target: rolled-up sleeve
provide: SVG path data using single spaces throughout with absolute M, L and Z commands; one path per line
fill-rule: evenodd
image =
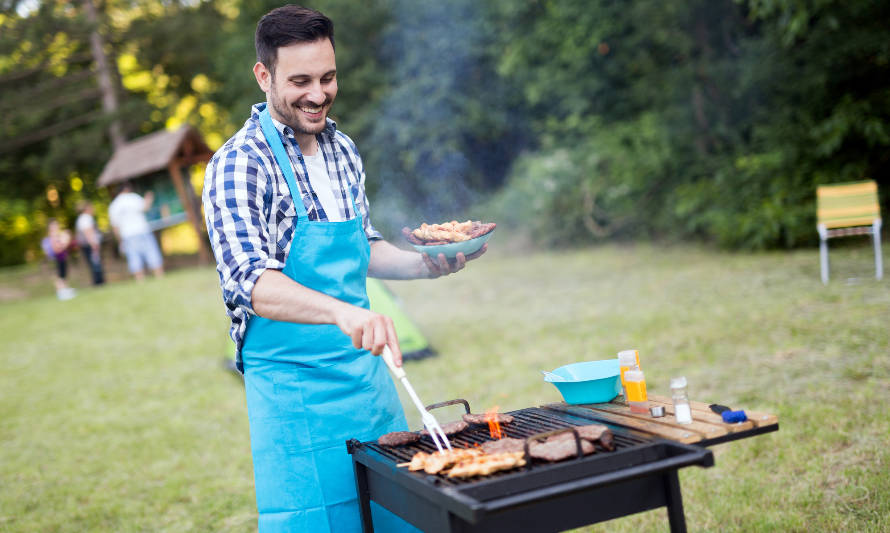
M 207 166 L 202 196 L 208 235 L 216 260 L 224 302 L 229 309 L 235 310 L 239 308 L 249 315 L 255 314 L 251 302 L 252 291 L 260 275 L 267 269 L 283 270 L 284 263 L 274 258 L 275 241 L 270 235 L 267 216 L 272 200 L 273 177 L 269 176 L 256 155 L 243 147 L 219 151 Z

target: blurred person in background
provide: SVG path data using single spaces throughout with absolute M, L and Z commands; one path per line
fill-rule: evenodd
M 118 194 L 109 206 L 109 217 L 111 225 L 121 247 L 121 251 L 126 257 L 129 270 L 138 281 L 144 280 L 144 270 L 147 266 L 157 278 L 163 275 L 163 259 L 160 249 L 148 223 L 145 213 L 152 205 L 154 197 L 151 191 L 147 192 L 144 198 L 133 191 L 130 183 L 125 183 Z
M 49 219 L 47 229 L 47 235 L 41 242 L 42 247 L 47 256 L 55 261 L 56 271 L 56 275 L 54 281 L 58 300 L 69 300 L 75 297 L 76 293 L 74 289 L 68 286 L 67 281 L 67 259 L 71 243 L 71 236 L 69 231 L 62 229 L 60 223 L 55 219 Z
M 75 225 L 76 240 L 83 256 L 90 270 L 92 278 L 92 282 L 95 287 L 104 283 L 104 274 L 101 259 L 101 242 L 102 236 L 97 227 L 94 215 L 94 209 L 92 203 L 84 201 L 79 204 L 78 209 L 80 214 L 76 220 Z
M 385 363 L 377 357 L 388 344 L 396 364 L 401 366 L 401 354 L 392 319 L 369 310 L 366 288 L 366 275 L 389 279 L 434 278 L 461 270 L 468 260 L 480 256 L 486 248 L 449 264 L 443 254 L 434 260 L 428 255 L 402 250 L 384 240 L 369 222 L 362 161 L 353 142 L 327 116 L 338 90 L 332 21 L 321 13 L 290 4 L 267 13 L 258 23 L 255 38 L 257 61 L 252 71 L 267 101 L 255 105 L 243 128 L 219 149 L 206 168 L 203 198 L 205 218 L 236 347 L 237 368 L 244 372 L 260 532 L 359 532 L 361 524 L 352 464 L 344 443 L 346 439 L 373 440 L 386 433 L 408 429 L 402 407 Z M 391 532 L 417 530 L 371 501 L 375 530 Z

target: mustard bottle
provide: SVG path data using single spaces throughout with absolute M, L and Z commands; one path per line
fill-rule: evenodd
M 636 413 L 648 413 L 649 408 L 646 389 L 645 378 L 643 372 L 635 364 L 634 367 L 628 370 L 624 373 L 624 377 L 627 396 L 626 396 L 631 412 Z
M 625 350 L 617 353 L 618 355 L 620 370 L 620 379 L 625 402 L 627 402 L 627 390 L 625 384 L 625 372 L 635 366 L 640 369 L 639 356 L 639 350 Z

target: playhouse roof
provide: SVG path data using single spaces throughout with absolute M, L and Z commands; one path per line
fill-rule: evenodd
M 97 182 L 97 186 L 107 186 L 143 176 L 168 168 L 170 164 L 179 159 L 186 165 L 209 160 L 213 154 L 197 130 L 187 124 L 176 130 L 164 130 L 152 133 L 127 143 L 115 151 L 111 158 L 106 164 Z

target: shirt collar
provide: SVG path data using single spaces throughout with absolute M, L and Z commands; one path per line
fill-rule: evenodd
M 326 125 L 321 134 L 329 139 L 333 139 L 337 128 L 335 120 L 334 121 L 328 117 L 326 119 Z M 293 132 L 292 128 L 278 121 L 273 116 L 272 122 L 276 129 L 286 137 L 294 133 Z M 267 106 L 266 101 L 253 105 L 251 114 L 251 118 L 254 120 L 259 121 L 259 115 Z

